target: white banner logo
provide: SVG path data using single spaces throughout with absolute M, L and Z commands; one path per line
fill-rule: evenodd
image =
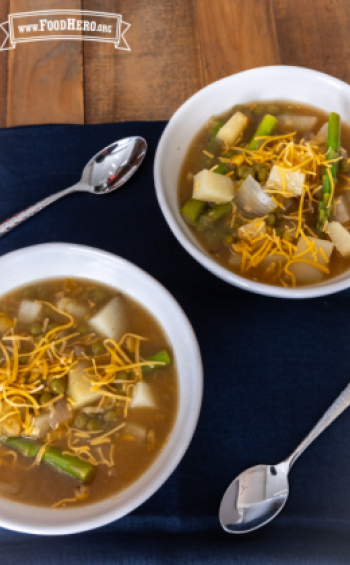
M 74 40 L 83 40 L 113 43 L 116 49 L 127 51 L 131 50 L 124 36 L 131 24 L 124 22 L 121 15 L 115 14 L 82 10 L 49 10 L 43 11 L 10 14 L 7 21 L 0 24 L 0 28 L 5 34 L 4 41 L 0 36 L 0 51 L 14 49 L 18 43 L 49 40 L 59 40 L 63 39 Z

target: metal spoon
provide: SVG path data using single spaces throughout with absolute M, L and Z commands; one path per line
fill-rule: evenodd
M 144 159 L 147 149 L 147 142 L 141 137 L 129 137 L 115 142 L 105 148 L 97 154 L 88 162 L 83 171 L 81 179 L 78 183 L 46 198 L 0 224 L 0 237 L 1 237 L 23 222 L 59 199 L 74 192 L 88 192 L 100 195 L 109 193 L 125 184 L 136 171 Z
M 292 466 L 298 458 L 311 443 L 350 405 L 350 385 L 348 385 L 293 453 L 284 461 L 277 465 L 259 465 L 242 472 L 229 486 L 222 499 L 219 512 L 220 523 L 224 530 L 230 533 L 246 533 L 258 529 L 272 520 L 280 513 L 286 503 L 289 493 L 288 475 Z

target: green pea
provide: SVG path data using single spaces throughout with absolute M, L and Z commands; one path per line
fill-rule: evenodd
M 47 299 L 48 295 L 49 292 L 47 288 L 41 287 L 39 287 L 37 291 L 37 295 L 39 299 L 44 301 Z
M 261 114 L 265 113 L 265 109 L 264 105 L 258 104 L 253 110 L 253 114 L 257 115 L 261 115 Z
M 35 297 L 35 291 L 32 287 L 24 289 L 24 290 L 22 294 L 23 299 L 29 300 L 33 300 Z
M 266 167 L 262 166 L 258 172 L 258 179 L 260 183 L 266 182 L 268 174 L 267 171 Z
M 283 239 L 291 243 L 293 243 L 294 239 L 288 232 L 284 232 L 282 238 L 283 236 Z
M 35 340 L 37 343 L 40 342 L 44 337 L 45 339 L 45 335 L 42 333 L 38 334 L 35 338 Z
M 282 112 L 279 106 L 275 104 L 269 104 L 267 107 L 267 113 L 269 114 L 276 115 Z
M 63 378 L 55 378 L 50 381 L 49 386 L 50 391 L 57 394 L 64 394 L 66 390 L 66 380 Z
M 279 227 L 276 227 L 274 230 L 276 234 L 278 237 L 282 237 L 283 233 L 283 228 Z
M 91 418 L 87 423 L 87 429 L 90 431 L 97 431 L 101 429 L 101 423 L 99 419 L 97 418 Z
M 276 222 L 276 215 L 273 213 L 269 213 L 266 219 L 266 224 L 270 226 L 274 226 Z
M 102 355 L 106 353 L 106 350 L 103 344 L 102 340 L 98 340 L 92 344 L 92 352 L 94 356 L 97 356 Z
M 77 330 L 80 334 L 85 335 L 89 333 L 91 331 L 89 325 L 86 323 L 81 323 L 77 326 Z
M 224 237 L 223 242 L 226 245 L 231 245 L 233 243 L 234 239 L 235 238 L 231 235 L 228 235 Z
M 97 289 L 92 290 L 90 294 L 91 300 L 93 300 L 95 302 L 100 302 L 104 300 L 106 296 L 106 294 L 105 290 L 101 288 L 97 288 Z
M 121 371 L 117 373 L 117 377 L 118 379 L 127 380 L 129 379 L 129 374 L 125 371 Z
M 81 429 L 85 428 L 88 422 L 88 419 L 85 413 L 81 412 L 75 417 L 74 424 L 77 428 Z
M 36 336 L 42 333 L 42 324 L 37 323 L 33 323 L 30 328 L 30 332 L 31 334 Z
M 49 392 L 45 391 L 47 392 L 42 393 L 39 399 L 39 404 L 41 404 L 42 405 L 47 403 L 52 400 L 53 396 L 53 394 Z
M 254 177 L 254 169 L 251 167 L 246 166 L 242 176 L 243 179 L 245 179 L 250 175 Z
M 20 356 L 19 359 L 19 364 L 23 365 L 27 364 L 29 360 L 29 356 Z
M 339 162 L 339 166 L 340 172 L 345 173 L 349 171 L 350 169 L 350 164 L 346 158 L 344 158 Z
M 110 410 L 106 412 L 103 417 L 106 423 L 107 422 L 111 422 L 115 421 L 117 417 L 115 412 L 112 410 Z

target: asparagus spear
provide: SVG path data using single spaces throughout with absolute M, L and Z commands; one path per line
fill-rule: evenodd
M 263 136 L 267 136 L 272 134 L 276 128 L 278 124 L 277 118 L 269 114 L 266 114 L 259 125 L 252 139 L 248 145 L 249 150 L 257 150 L 263 141 L 263 140 L 259 139 L 255 139 Z
M 144 366 L 143 368 L 143 372 L 148 372 L 157 369 L 161 368 L 164 366 L 170 365 L 171 361 L 169 356 L 166 350 L 163 350 L 146 359 L 148 361 L 156 361 L 164 363 L 164 365 Z
M 73 456 L 68 455 L 64 455 L 56 449 L 51 447 L 46 447 L 42 460 L 54 466 L 64 472 L 78 479 L 84 483 L 88 482 L 92 479 L 94 472 L 94 468 L 91 464 Z M 23 455 L 27 457 L 35 457 L 38 453 L 42 446 L 34 441 L 20 437 L 2 437 L 0 441 L 19 451 Z
M 189 198 L 186 202 L 181 209 L 181 213 L 186 222 L 190 224 L 195 224 L 195 223 L 199 216 L 203 211 L 207 203 L 205 202 L 191 198 Z
M 222 204 L 209 208 L 200 216 L 195 225 L 198 231 L 203 231 L 208 228 L 222 217 L 228 213 L 232 211 L 232 206 L 230 202 Z
M 322 194 L 318 209 L 317 233 L 319 233 L 323 231 L 326 221 L 331 220 L 333 204 L 330 200 L 331 197 L 332 187 L 328 172 L 325 172 L 322 177 Z M 339 157 L 340 139 L 340 117 L 338 113 L 333 112 L 329 115 L 328 124 L 327 151 L 327 160 L 332 160 Z M 338 161 L 331 164 L 331 174 L 334 180 L 334 185 L 336 181 L 339 164 Z

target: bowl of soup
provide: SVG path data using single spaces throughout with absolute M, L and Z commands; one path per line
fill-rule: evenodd
M 153 278 L 124 259 L 93 248 L 67 244 L 45 244 L 19 250 L 1 257 L 0 304 L 0 526 L 14 530 L 45 535 L 74 533 L 101 526 L 123 516 L 141 504 L 161 486 L 180 461 L 189 444 L 197 423 L 202 397 L 202 369 L 200 353 L 194 333 L 184 313 L 171 295 Z
M 164 131 L 158 146 L 154 166 L 154 174 L 157 197 L 166 221 L 182 246 L 199 262 L 218 277 L 243 289 L 276 297 L 305 298 L 329 294 L 350 286 L 350 109 L 350 86 L 325 74 L 303 68 L 277 66 L 253 69 L 223 79 L 204 88 L 183 104 L 173 116 Z

